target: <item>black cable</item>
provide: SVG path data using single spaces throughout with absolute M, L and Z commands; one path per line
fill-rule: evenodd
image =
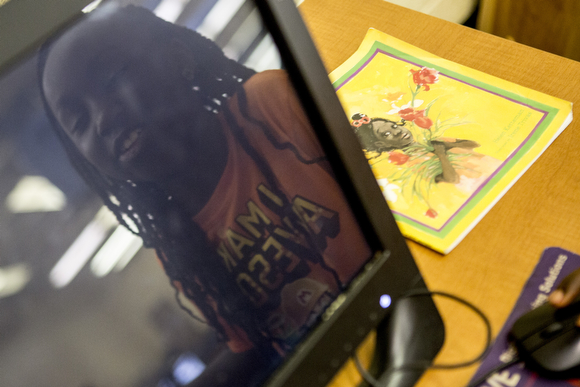
M 433 364 L 429 366 L 429 368 L 438 369 L 450 369 L 463 368 L 475 364 L 484 358 L 487 354 L 491 346 L 492 340 L 492 329 L 490 321 L 480 309 L 470 302 L 452 294 L 440 291 L 418 290 L 413 290 L 401 297 L 402 298 L 420 296 L 429 296 L 433 295 L 445 297 L 451 299 L 464 305 L 475 312 L 476 314 L 480 316 L 486 327 L 486 343 L 484 349 L 479 355 L 472 359 L 461 363 L 451 364 Z
M 460 363 L 450 364 L 431 364 L 430 361 L 420 362 L 389 369 L 384 372 L 388 373 L 404 370 L 415 369 L 425 370 L 429 368 L 436 369 L 453 369 L 466 367 L 475 364 L 484 358 L 487 354 L 491 346 L 492 338 L 492 330 L 490 321 L 480 309 L 468 301 L 452 294 L 440 291 L 418 290 L 413 290 L 400 297 L 400 299 L 411 297 L 430 296 L 439 296 L 451 299 L 464 305 L 475 312 L 483 321 L 486 327 L 486 343 L 482 352 L 474 358 Z M 370 385 L 376 387 L 382 387 L 378 381 L 361 365 L 358 355 L 354 352 L 353 359 L 358 371 L 363 379 Z M 467 387 L 473 387 L 471 385 Z
M 358 356 L 355 351 L 355 353 L 353 354 L 353 358 L 355 365 L 361 376 L 368 384 L 372 386 L 379 387 L 379 381 L 373 377 L 370 372 L 363 367 Z

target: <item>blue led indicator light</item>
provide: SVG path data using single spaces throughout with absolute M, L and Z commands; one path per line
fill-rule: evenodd
M 381 307 L 384 309 L 388 308 L 391 304 L 391 300 L 392 301 L 390 296 L 386 294 L 383 294 L 380 298 L 379 302 Z

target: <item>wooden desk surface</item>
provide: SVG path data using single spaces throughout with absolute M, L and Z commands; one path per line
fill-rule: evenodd
M 430 289 L 454 292 L 483 309 L 493 325 L 494 335 L 498 333 L 513 307 L 521 290 L 544 249 L 551 246 L 556 246 L 580 253 L 580 92 L 580 63 L 534 49 L 478 31 L 428 16 L 379 0 L 305 0 L 300 9 L 330 73 L 356 50 L 369 27 L 373 27 L 441 57 L 574 103 L 574 121 L 450 254 L 443 256 L 413 242 L 408 243 Z M 436 301 L 446 324 L 447 340 L 437 362 L 454 362 L 472 357 L 483 347 L 484 329 L 482 323 L 460 307 L 443 301 Z M 478 367 L 473 366 L 465 369 L 451 371 L 429 370 L 418 385 L 436 387 L 464 386 Z M 336 378 L 333 386 L 351 386 L 356 377 L 344 372 Z

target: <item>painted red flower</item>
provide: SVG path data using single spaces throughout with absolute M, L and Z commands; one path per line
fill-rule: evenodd
M 413 122 L 418 126 L 424 129 L 431 129 L 433 122 L 430 118 L 425 116 L 425 110 L 417 110 L 413 108 L 407 108 L 401 110 L 398 112 L 402 119 Z
M 409 157 L 407 154 L 400 152 L 394 152 L 390 153 L 389 158 L 388 157 L 389 162 L 397 165 L 401 165 L 405 164 L 408 161 Z
M 430 90 L 429 85 L 437 82 L 439 73 L 437 70 L 424 67 L 419 70 L 410 69 L 410 71 L 413 75 L 413 80 L 416 85 L 424 87 L 426 92 Z
M 413 121 L 418 118 L 426 116 L 425 115 L 425 110 L 417 110 L 413 108 L 407 108 L 400 110 L 398 113 L 401 117 L 402 118 L 407 121 Z
M 432 218 L 436 218 L 438 215 L 438 213 L 436 211 L 431 208 L 429 208 L 425 214 L 427 216 Z
M 412 121 L 418 126 L 425 129 L 431 129 L 431 128 L 433 124 L 432 120 L 428 117 L 419 117 L 416 119 Z

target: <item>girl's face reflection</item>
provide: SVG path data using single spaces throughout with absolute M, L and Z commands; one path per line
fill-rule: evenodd
M 46 63 L 43 86 L 48 103 L 56 118 L 82 154 L 103 173 L 115 178 L 139 181 L 161 181 L 179 173 L 185 163 L 205 164 L 217 145 L 208 146 L 218 128 L 203 121 L 199 113 L 203 108 L 200 101 L 183 75 L 187 68 L 189 78 L 195 77 L 195 64 L 176 43 L 161 43 L 150 29 L 128 25 L 112 17 L 81 24 L 65 34 L 52 47 Z

